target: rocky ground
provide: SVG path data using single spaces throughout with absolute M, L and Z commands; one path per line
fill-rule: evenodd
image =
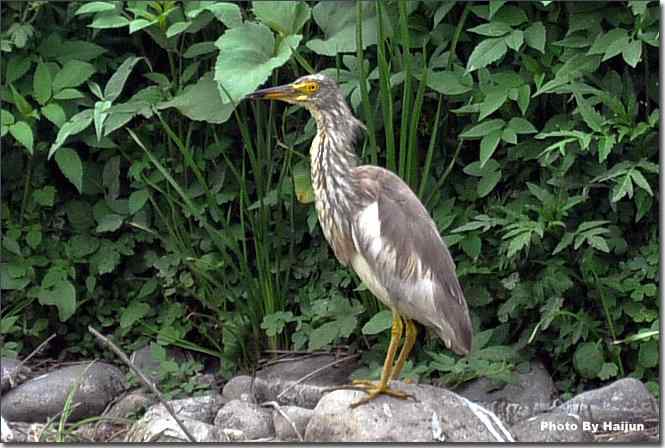
M 289 358 L 258 371 L 256 377 L 236 376 L 218 389 L 213 378 L 201 379 L 212 387 L 204 395 L 168 401 L 186 430 L 197 442 L 249 441 L 368 442 L 374 441 L 393 442 L 589 442 L 594 441 L 655 442 L 659 440 L 659 404 L 641 382 L 630 378 L 621 379 L 598 389 L 585 392 L 559 404 L 552 379 L 541 365 L 533 364 L 528 371 L 519 374 L 519 382 L 499 388 L 485 379 L 473 381 L 454 391 L 429 385 L 397 383 L 398 387 L 414 397 L 408 400 L 381 397 L 365 405 L 352 409 L 348 405 L 364 393 L 352 390 L 328 390 L 332 387 L 348 383 L 350 373 L 358 367 L 353 359 L 322 354 Z M 1 437 L 3 442 L 71 441 L 158 442 L 187 442 L 188 437 L 164 406 L 142 387 L 129 390 L 123 371 L 115 366 L 101 361 L 81 363 L 57 368 L 36 376 L 14 360 L 1 359 Z M 156 367 L 143 359 L 150 350 L 134 353 L 133 360 L 147 370 Z M 67 415 L 67 432 L 57 431 L 62 415 Z

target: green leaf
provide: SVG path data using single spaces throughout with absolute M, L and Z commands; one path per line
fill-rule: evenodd
M 213 41 L 208 41 L 204 42 L 200 42 L 192 44 L 185 52 L 183 55 L 184 58 L 193 58 L 204 55 L 210 53 L 218 51 L 218 50 Z
M 121 226 L 123 222 L 123 217 L 120 215 L 112 213 L 109 213 L 102 216 L 99 220 L 96 230 L 97 233 L 112 232 L 118 230 Z
M 101 29 L 109 29 L 125 27 L 129 24 L 129 20 L 123 16 L 118 14 L 114 11 L 110 11 L 108 12 L 98 13 L 93 21 L 89 26 L 90 28 Z
M 33 154 L 33 149 L 34 139 L 32 130 L 28 124 L 23 121 L 19 121 L 8 127 L 9 132 L 20 144 L 26 148 L 31 155 Z
M 617 366 L 613 363 L 605 362 L 602 367 L 600 371 L 597 375 L 601 380 L 605 381 L 609 379 L 618 375 L 619 371 Z
M 86 234 L 79 234 L 72 237 L 67 246 L 68 254 L 74 258 L 81 259 L 95 252 L 99 248 L 100 244 L 99 239 Z
M 501 21 L 506 23 L 513 27 L 521 24 L 529 20 L 523 8 L 511 5 L 506 5 L 499 9 L 493 17 L 493 21 Z
M 93 119 L 93 111 L 89 109 L 81 112 L 75 115 L 61 127 L 54 142 L 49 150 L 48 158 L 50 159 L 53 155 L 62 145 L 69 136 L 77 134 L 81 132 L 91 124 Z
M 134 67 L 139 61 L 143 59 L 142 57 L 138 57 L 130 56 L 123 61 L 123 62 L 113 74 L 105 86 L 104 93 L 105 100 L 113 102 L 120 95 L 129 76 Z
M 138 190 L 131 193 L 128 200 L 128 208 L 130 214 L 134 214 L 143 208 L 149 197 L 149 191 L 145 190 Z
M 332 343 L 337 337 L 339 333 L 339 323 L 335 321 L 325 323 L 311 332 L 309 343 L 308 350 L 313 351 L 321 348 Z
M 246 23 L 240 26 L 228 30 L 217 40 L 216 45 L 220 50 L 215 69 L 215 80 L 220 83 L 220 95 L 225 103 L 231 102 L 227 96 L 227 92 L 233 102 L 237 102 L 246 95 L 252 92 L 267 79 L 274 69 L 284 64 L 290 57 L 292 52 L 291 48 L 297 48 L 302 36 L 298 35 L 292 35 L 282 39 L 276 51 L 274 37 L 269 28 L 262 24 Z
M 651 196 L 653 196 L 653 192 L 647 180 L 641 172 L 637 169 L 633 169 L 630 173 L 632 179 L 638 186 L 644 190 Z
M 546 30 L 542 22 L 535 22 L 528 27 L 524 32 L 524 38 L 528 46 L 537 50 L 544 54 L 545 45 L 546 41 Z
M 41 189 L 35 190 L 32 195 L 33 199 L 38 205 L 48 207 L 52 207 L 54 204 L 56 191 L 54 187 L 49 185 Z
M 491 193 L 501 179 L 502 173 L 499 169 L 499 171 L 491 171 L 483 176 L 480 180 L 477 185 L 477 193 L 480 198 L 484 197 Z M 485 166 L 489 165 L 488 162 Z
M 593 44 L 586 54 L 590 55 L 601 54 L 605 54 L 609 45 L 617 41 L 623 41 L 628 38 L 626 30 L 621 28 L 613 28 L 608 32 L 604 34 L 599 35 L 595 40 Z
M 572 244 L 575 234 L 570 232 L 566 232 L 552 253 L 554 255 L 560 252 Z
M 309 19 L 311 12 L 311 8 L 305 3 L 297 1 L 254 1 L 252 4 L 255 16 L 263 23 L 267 25 L 273 30 L 283 36 L 297 34 Z
M 487 94 L 483 102 L 480 106 L 479 112 L 481 113 L 478 118 L 479 122 L 497 110 L 507 101 L 508 97 L 508 92 L 504 89 L 498 88 L 493 90 Z
M 71 60 L 66 62 L 60 71 L 55 76 L 53 83 L 53 91 L 58 92 L 66 88 L 76 87 L 88 80 L 96 71 L 94 66 L 86 62 Z
M 622 53 L 623 58 L 626 63 L 632 67 L 635 68 L 641 59 L 642 49 L 642 42 L 638 40 L 632 40 L 628 45 L 623 48 Z
M 126 329 L 132 327 L 134 323 L 140 320 L 150 312 L 151 308 L 149 304 L 135 300 L 134 300 L 121 312 L 119 324 L 122 329 Z
M 55 159 L 61 171 L 70 182 L 75 185 L 80 194 L 82 190 L 83 168 L 82 163 L 78 154 L 75 150 L 66 147 L 62 147 L 55 153 Z
M 192 22 L 186 21 L 182 22 L 177 22 L 171 25 L 167 30 L 165 34 L 167 38 L 170 38 L 177 35 L 182 33 L 188 29 L 192 24 Z
M 95 59 L 106 52 L 106 49 L 91 42 L 78 40 L 66 40 L 68 41 L 61 42 L 52 48 L 49 48 L 47 57 L 57 59 L 62 65 L 71 60 L 75 60 L 87 62 Z
M 505 121 L 501 119 L 492 119 L 479 124 L 460 134 L 460 138 L 472 139 L 475 138 L 483 137 L 495 131 L 502 129 L 505 125 Z
M 475 234 L 467 234 L 465 238 L 461 241 L 460 245 L 465 253 L 471 258 L 475 260 L 479 257 L 481 252 L 482 246 L 482 242 L 479 236 Z
M 531 236 L 531 231 L 526 231 L 517 235 L 511 239 L 508 247 L 507 256 L 511 257 L 522 249 L 526 247 L 530 244 Z
M 66 280 L 60 280 L 51 288 L 41 288 L 38 293 L 38 298 L 41 305 L 53 305 L 57 307 L 60 321 L 64 322 L 70 318 L 74 313 L 77 305 L 76 298 L 76 291 L 74 285 L 70 282 Z
M 310 170 L 303 164 L 299 163 L 293 167 L 293 180 L 295 193 L 297 198 L 300 203 L 306 204 L 314 202 L 315 198 L 311 180 Z
M 518 134 L 523 134 L 538 133 L 537 129 L 527 120 L 523 118 L 519 117 L 513 117 L 508 123 L 507 127 L 511 129 Z
M 440 93 L 446 95 L 458 95 L 466 93 L 472 90 L 474 84 L 471 75 L 460 72 L 446 71 L 437 71 L 435 72 L 430 72 L 427 77 L 427 86 Z
M 339 53 L 356 52 L 356 38 L 355 34 L 357 17 L 356 16 L 356 6 L 354 2 L 338 1 L 323 1 L 316 4 L 312 10 L 312 15 L 315 21 L 324 34 L 324 39 L 315 38 L 308 41 L 305 45 L 319 55 L 334 56 Z M 362 2 L 362 37 L 363 48 L 376 44 L 377 40 L 378 19 L 376 13 L 376 5 L 372 2 Z M 389 20 L 385 20 L 384 27 L 385 34 L 389 37 L 392 33 Z
M 51 89 L 52 83 L 51 75 L 47 64 L 41 62 L 37 67 L 33 79 L 33 97 L 42 105 L 46 104 L 50 98 L 52 93 Z
M 512 27 L 505 23 L 496 21 L 495 21 L 484 24 L 474 27 L 467 30 L 467 31 L 471 32 L 485 36 L 494 37 L 503 36 L 513 31 Z
M 67 100 L 83 98 L 86 96 L 79 91 L 80 90 L 70 88 L 66 88 L 61 91 L 54 94 L 53 98 L 57 100 Z
M 94 1 L 83 5 L 76 10 L 75 15 L 90 13 L 94 13 L 107 11 L 111 11 L 115 10 L 115 5 L 111 3 L 98 1 Z
M 223 23 L 228 28 L 233 28 L 242 25 L 242 14 L 238 5 L 230 2 L 202 1 L 203 2 L 186 2 L 185 7 L 187 11 L 185 15 L 189 18 L 194 18 L 203 11 L 206 10 L 212 13 L 216 19 Z M 190 8 L 194 5 L 193 9 Z
M 517 144 L 517 135 L 514 130 L 509 127 L 505 127 L 502 132 L 501 139 L 505 142 L 509 144 Z
M 623 175 L 614 187 L 613 192 L 611 199 L 612 202 L 617 202 L 623 198 L 627 193 L 631 197 L 633 192 L 632 177 L 629 172 L 628 174 Z
M 59 128 L 66 122 L 66 117 L 65 113 L 63 109 L 59 104 L 54 102 L 50 102 L 50 103 L 40 109 L 43 116 L 45 117 Z
M 196 121 L 205 121 L 211 123 L 223 123 L 230 117 L 234 109 L 234 105 L 228 102 L 224 103 L 220 95 L 220 91 L 217 83 L 208 76 L 200 79 L 196 84 L 186 87 L 182 93 L 171 100 L 158 105 L 159 109 L 174 107 L 183 114 L 189 118 Z
M 23 116 L 27 118 L 33 116 L 33 109 L 29 102 L 24 98 L 24 96 L 19 93 L 14 86 L 10 84 L 10 88 L 12 92 L 12 98 L 16 107 Z
M 589 236 L 587 239 L 588 243 L 594 248 L 603 252 L 608 253 L 610 252 L 609 248 L 605 239 L 605 238 L 595 235 L 593 236 Z
M 480 156 L 481 168 L 491 158 L 497 147 L 502 134 L 502 129 L 496 129 L 485 136 L 481 139 L 480 146 Z
M 585 342 L 578 345 L 578 346 L 573 357 L 573 361 L 575 368 L 583 377 L 591 379 L 596 378 L 603 366 L 604 362 L 604 357 L 596 343 L 590 342 Z
M 638 358 L 639 363 L 642 367 L 647 368 L 658 367 L 660 358 L 659 355 L 658 341 L 650 340 L 640 343 L 640 348 Z
M 380 333 L 392 327 L 392 312 L 389 310 L 383 310 L 376 314 L 363 326 L 362 331 L 363 335 L 372 335 Z
M 520 30 L 514 30 L 511 34 L 505 37 L 505 41 L 507 46 L 515 51 L 519 51 L 520 48 L 524 42 L 524 33 Z
M 441 21 L 443 20 L 450 10 L 454 7 L 455 3 L 454 1 L 444 1 L 439 3 L 439 5 L 435 13 L 433 18 L 434 22 L 433 24 L 433 28 L 436 28 Z
M 507 52 L 507 47 L 504 37 L 486 39 L 476 46 L 469 57 L 467 65 L 467 71 L 471 72 L 484 67 L 500 59 Z

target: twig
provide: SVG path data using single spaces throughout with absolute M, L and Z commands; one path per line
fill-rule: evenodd
M 278 402 L 274 401 L 269 401 L 267 402 L 261 403 L 261 406 L 270 406 L 277 410 L 283 418 L 287 421 L 294 431 L 301 442 L 303 442 L 304 438 L 298 430 L 295 424 L 292 420 L 281 408 Z
M 18 363 L 16 368 L 9 377 L 10 386 L 15 388 L 15 380 L 25 363 L 42 350 L 56 335 L 56 332 L 50 336 L 31 352 L 28 356 Z
M 307 380 L 316 375 L 322 371 L 326 369 L 349 360 L 356 358 L 360 356 L 359 354 L 354 354 L 343 358 L 336 360 L 321 367 L 315 370 L 304 376 L 288 386 L 281 392 L 277 395 L 276 399 L 277 401 L 287 392 L 293 388 L 297 385 Z
M 138 376 L 142 383 L 148 387 L 157 397 L 182 430 L 189 440 L 193 443 L 197 443 L 196 440 L 177 416 L 173 408 L 165 399 L 153 383 L 145 376 L 143 372 L 134 365 L 122 350 L 118 347 L 106 337 L 90 326 L 88 326 L 88 330 L 101 342 L 109 348 Z

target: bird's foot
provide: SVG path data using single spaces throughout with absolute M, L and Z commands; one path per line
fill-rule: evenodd
M 355 380 L 349 385 L 336 386 L 327 390 L 333 390 L 346 389 L 359 390 L 367 393 L 368 395 L 350 404 L 350 408 L 354 408 L 360 405 L 368 402 L 376 398 L 381 395 L 386 395 L 403 400 L 411 398 L 415 400 L 414 396 L 399 390 L 390 388 L 387 384 L 383 385 L 379 382 L 377 383 L 367 380 Z

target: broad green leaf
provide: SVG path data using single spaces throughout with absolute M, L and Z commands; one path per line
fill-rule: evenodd
M 642 50 L 642 42 L 639 40 L 632 40 L 628 45 L 623 48 L 622 53 L 623 58 L 626 63 L 635 69 L 641 58 Z
M 282 36 L 297 34 L 309 19 L 311 13 L 311 9 L 306 3 L 297 1 L 289 0 L 291 1 L 256 1 L 252 2 L 253 11 L 256 17 L 263 23 Z
M 66 147 L 62 147 L 55 153 L 55 159 L 60 170 L 77 189 L 81 193 L 82 191 L 83 166 L 78 153 L 73 149 Z
M 376 314 L 364 325 L 362 329 L 362 333 L 366 335 L 372 335 L 380 333 L 392 327 L 392 312 L 388 310 L 383 310 Z
M 513 145 L 517 144 L 517 135 L 514 130 L 509 127 L 505 127 L 502 131 L 501 139 L 505 142 L 509 144 L 513 144 Z
M 310 351 L 317 350 L 331 343 L 338 337 L 339 331 L 339 324 L 335 321 L 325 323 L 311 332 L 309 342 L 308 348 Z
M 299 202 L 305 204 L 313 202 L 315 198 L 311 182 L 311 178 L 309 170 L 301 162 L 299 164 L 293 167 L 293 179 L 296 196 Z
M 467 234 L 465 238 L 459 243 L 464 252 L 471 258 L 475 260 L 479 257 L 481 252 L 482 246 L 482 242 L 479 236 L 475 234 Z
M 612 191 L 611 202 L 617 202 L 623 198 L 627 193 L 629 197 L 632 197 L 633 189 L 632 181 L 632 177 L 629 173 L 622 176 L 614 187 Z
M 41 206 L 46 207 L 52 207 L 54 204 L 56 191 L 54 187 L 49 185 L 41 189 L 35 190 L 32 195 L 34 201 Z
M 208 41 L 206 42 L 200 42 L 193 44 L 187 49 L 183 55 L 184 58 L 192 58 L 196 57 L 201 56 L 208 53 L 217 52 L 218 50 L 213 41 Z
M 91 24 L 87 27 L 98 29 L 109 29 L 125 27 L 129 24 L 129 20 L 123 16 L 117 14 L 114 10 L 109 12 L 104 12 L 96 14 L 95 18 Z
M 491 171 L 483 176 L 478 183 L 476 188 L 478 196 L 482 198 L 486 196 L 491 193 L 501 179 L 502 173 L 499 169 L 499 171 Z M 489 165 L 488 162 L 485 166 Z
M 91 42 L 76 40 L 68 40 L 59 43 L 52 48 L 49 47 L 47 57 L 58 60 L 62 65 L 72 60 L 75 60 L 87 62 L 95 59 L 106 52 L 107 50 L 104 48 Z
M 53 98 L 57 100 L 67 100 L 83 98 L 86 96 L 77 89 L 70 88 L 66 88 L 54 94 Z
M 485 40 L 476 46 L 469 57 L 467 65 L 467 71 L 471 72 L 484 67 L 498 60 L 503 57 L 507 50 L 507 46 L 504 38 L 500 37 Z
M 59 104 L 54 102 L 51 102 L 45 106 L 41 108 L 40 113 L 59 128 L 66 122 L 66 116 L 64 111 Z
M 99 219 L 97 227 L 95 231 L 98 233 L 108 232 L 112 232 L 118 230 L 121 226 L 123 222 L 123 217 L 120 215 L 112 213 L 109 213 L 104 215 Z
M 503 36 L 513 31 L 512 27 L 505 23 L 497 21 L 493 21 L 488 23 L 476 26 L 477 27 L 469 28 L 467 31 L 475 33 L 481 35 L 485 36 L 494 37 Z
M 621 53 L 629 47 L 629 36 L 625 35 L 609 43 L 603 55 L 602 61 L 607 60 Z
M 594 235 L 593 236 L 589 236 L 587 239 L 588 243 L 594 248 L 603 252 L 608 253 L 610 252 L 606 239 L 600 236 Z
M 478 119 L 480 121 L 490 115 L 501 107 L 507 100 L 508 96 L 508 92 L 504 89 L 499 88 L 493 90 L 489 93 L 488 93 L 480 106 L 479 112 L 480 112 Z
M 75 258 L 83 258 L 95 252 L 100 247 L 100 240 L 87 234 L 76 234 L 68 242 L 67 250 L 69 255 Z
M 500 119 L 492 119 L 476 125 L 471 128 L 460 134 L 460 138 L 472 139 L 475 138 L 483 137 L 495 131 L 502 129 L 506 124 L 504 120 Z
M 599 163 L 603 163 L 607 158 L 615 144 L 616 144 L 616 140 L 614 135 L 604 135 L 599 138 L 598 143 L 598 159 Z
M 603 117 L 579 94 L 575 92 L 575 97 L 578 105 L 578 109 L 583 119 L 590 129 L 596 132 L 601 132 L 604 121 Z
M 612 44 L 616 42 L 622 42 L 627 41 L 628 37 L 626 30 L 621 28 L 613 28 L 608 32 L 604 34 L 598 36 L 595 40 L 593 44 L 587 53 L 588 55 L 603 54 L 607 52 L 608 47 Z
M 23 121 L 19 121 L 8 127 L 9 132 L 20 144 L 26 148 L 31 155 L 33 154 L 34 139 L 32 130 L 28 124 Z
M 48 156 L 49 160 L 53 155 L 64 143 L 69 136 L 77 134 L 84 130 L 92 123 L 93 117 L 93 111 L 90 108 L 77 114 L 70 118 L 60 129 L 57 135 L 56 140 L 50 147 Z
M 134 214 L 143 208 L 149 197 L 149 191 L 145 190 L 138 190 L 131 193 L 128 200 L 128 206 L 130 214 Z
M 74 14 L 77 15 L 89 13 L 95 13 L 107 11 L 111 11 L 115 10 L 115 5 L 111 3 L 98 1 L 94 1 L 85 4 L 78 8 Z
M 316 3 L 312 10 L 312 15 L 315 21 L 324 34 L 324 39 L 314 38 L 307 42 L 306 46 L 319 55 L 334 56 L 339 53 L 356 52 L 356 7 L 355 2 L 341 1 L 325 1 Z M 376 44 L 377 38 L 378 21 L 374 2 L 362 2 L 362 38 L 363 48 Z M 385 19 L 384 28 L 385 35 L 389 37 L 392 33 L 389 21 Z
M 605 362 L 602 367 L 600 371 L 597 375 L 601 380 L 605 381 L 609 379 L 618 375 L 619 371 L 617 366 L 613 363 Z
M 189 118 L 196 121 L 205 121 L 211 123 L 223 123 L 230 117 L 235 107 L 230 103 L 223 103 L 217 83 L 208 76 L 200 79 L 196 84 L 186 87 L 182 93 L 171 100 L 158 105 L 159 109 L 174 107 L 183 114 Z
M 182 22 L 177 22 L 171 25 L 167 30 L 165 34 L 167 38 L 170 38 L 177 35 L 182 33 L 188 29 L 192 23 L 193 22 L 184 21 Z
M 40 105 L 46 104 L 50 98 L 52 93 L 51 86 L 52 88 L 52 81 L 50 72 L 46 63 L 40 63 L 37 67 L 33 79 L 33 97 L 37 100 Z
M 248 23 L 228 30 L 217 40 L 216 45 L 220 50 L 215 69 L 215 79 L 220 85 L 220 94 L 224 103 L 236 102 L 253 91 L 267 79 L 274 69 L 284 64 L 290 57 L 293 49 L 297 48 L 302 36 L 298 35 L 292 35 L 282 39 L 276 51 L 274 36 L 268 27 L 262 24 Z
M 20 94 L 16 88 L 10 83 L 10 89 L 12 92 L 12 98 L 16 107 L 19 111 L 21 115 L 26 118 L 33 117 L 33 109 L 29 102 L 25 98 L 24 96 Z
M 508 123 L 507 127 L 511 129 L 518 134 L 523 134 L 538 133 L 537 129 L 527 120 L 523 118 L 519 117 L 513 117 Z
M 480 156 L 481 168 L 491 158 L 497 147 L 502 134 L 502 129 L 497 129 L 482 137 L 480 144 Z
M 53 305 L 57 307 L 59 319 L 62 323 L 67 320 L 74 314 L 77 305 L 76 298 L 76 291 L 74 285 L 70 282 L 66 280 L 60 280 L 51 288 L 41 288 L 38 293 L 39 303 L 43 305 Z
M 123 61 L 123 62 L 113 74 L 105 86 L 104 93 L 105 100 L 113 102 L 120 95 L 129 76 L 134 67 L 139 61 L 143 59 L 142 57 L 138 57 L 130 56 Z
M 230 2 L 206 1 L 200 1 L 197 6 L 195 2 L 185 2 L 186 16 L 189 18 L 194 18 L 204 10 L 210 11 L 214 16 L 228 28 L 233 28 L 243 24 L 241 11 L 238 5 Z
M 491 20 L 495 15 L 503 6 L 507 1 L 508 0 L 490 0 L 489 5 L 489 10 L 488 19 Z
M 55 76 L 53 82 L 53 91 L 58 92 L 66 88 L 76 87 L 88 80 L 96 71 L 94 66 L 86 62 L 71 60 L 66 62 L 60 71 Z
M 648 340 L 650 341 L 641 342 L 638 357 L 639 364 L 644 368 L 650 368 L 657 367 L 660 361 L 658 341 L 652 340 Z
M 435 72 L 430 72 L 427 77 L 427 86 L 440 93 L 446 95 L 458 95 L 466 93 L 472 90 L 474 85 L 472 76 L 461 72 L 445 71 L 437 71 Z
M 638 169 L 634 169 L 629 173 L 632 179 L 638 186 L 644 190 L 651 196 L 653 196 L 653 192 L 647 180 L 643 175 Z
M 493 21 L 501 21 L 506 23 L 513 27 L 521 24 L 528 21 L 528 18 L 523 8 L 516 6 L 510 5 L 506 5 L 499 9 L 493 17 Z
M 555 248 L 552 253 L 552 255 L 554 255 L 560 252 L 572 244 L 575 234 L 570 232 L 566 232 L 560 241 Z
M 524 42 L 524 33 L 520 30 L 514 30 L 512 33 L 505 37 L 505 41 L 507 46 L 515 51 L 519 51 L 521 47 Z
M 3 84 L 8 84 L 20 79 L 28 72 L 32 65 L 32 60 L 28 57 L 20 56 L 6 60 L 6 70 L 6 75 Z
M 531 231 L 526 231 L 519 234 L 511 239 L 509 245 L 508 244 L 507 256 L 511 257 L 521 250 L 529 245 L 531 238 Z
M 455 6 L 455 2 L 450 0 L 439 2 L 439 5 L 435 13 L 433 18 L 434 22 L 433 24 L 433 28 L 436 28 L 438 25 L 445 17 L 451 9 Z
M 537 50 L 544 54 L 545 45 L 546 41 L 546 30 L 542 22 L 535 22 L 525 29 L 524 34 L 524 38 L 528 46 Z

